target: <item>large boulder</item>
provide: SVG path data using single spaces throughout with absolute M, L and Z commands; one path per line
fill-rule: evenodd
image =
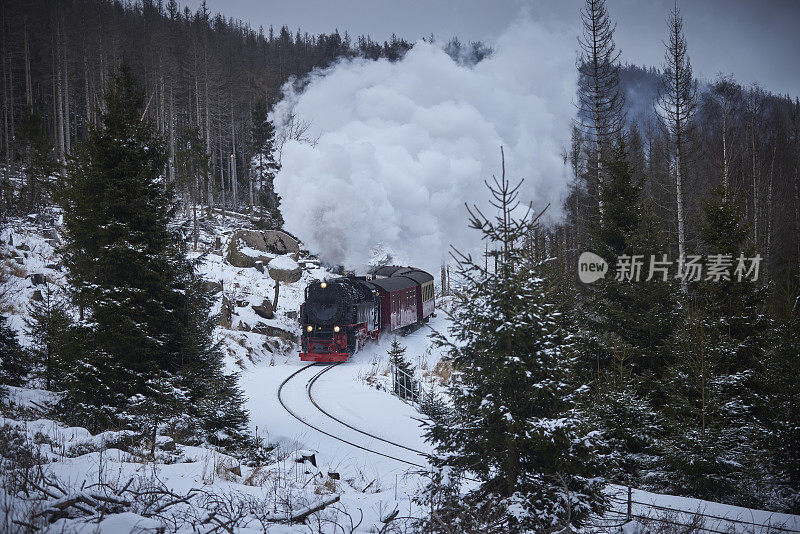
M 237 267 L 255 267 L 257 261 L 267 264 L 274 255 L 299 254 L 299 246 L 296 240 L 284 232 L 277 230 L 256 230 L 238 229 L 233 234 L 228 245 L 226 255 L 229 263 Z
M 265 319 L 271 319 L 274 317 L 274 313 L 272 304 L 268 299 L 264 299 L 261 305 L 252 305 L 252 308 L 257 315 Z
M 278 282 L 282 282 L 291 283 L 296 282 L 302 277 L 302 270 L 298 263 L 289 255 L 282 255 L 271 260 L 268 264 L 268 269 L 270 277 Z
M 262 232 L 268 251 L 273 254 L 280 255 L 292 254 L 296 256 L 299 252 L 299 244 L 295 239 L 284 232 L 279 230 L 264 230 Z

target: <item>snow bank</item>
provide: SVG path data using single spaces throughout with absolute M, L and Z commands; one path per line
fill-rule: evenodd
M 283 256 L 278 256 L 271 260 L 268 265 L 268 269 L 274 269 L 288 271 L 293 271 L 299 268 L 299 264 L 293 259 L 287 255 L 281 255 Z
M 289 141 L 283 146 L 282 169 L 275 181 L 287 227 L 329 262 L 358 268 L 369 260 L 371 246 L 381 243 L 433 273 L 451 243 L 469 250 L 480 236 L 466 228 L 465 201 L 483 203 L 488 197 L 482 182 L 500 171 L 500 145 L 504 146 L 508 176 L 527 179 L 521 198 L 542 207 L 551 201 L 554 215 L 569 175 L 560 156 L 569 139 L 576 80 L 574 64 L 575 30 L 523 19 L 508 28 L 495 45 L 495 55 L 472 67 L 458 64 L 435 45 L 419 41 L 401 62 L 348 60 L 313 76 L 301 94 L 288 84 L 272 115 L 279 128 L 293 114 L 311 124 L 307 137 L 317 142 Z

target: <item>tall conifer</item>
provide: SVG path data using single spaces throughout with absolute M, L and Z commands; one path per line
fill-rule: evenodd
M 572 363 L 563 350 L 565 335 L 556 322 L 556 311 L 550 300 L 547 281 L 540 276 L 541 268 L 530 260 L 519 245 L 536 227 L 536 217 L 514 218 L 520 184 L 510 185 L 504 171 L 489 188 L 499 215 L 487 219 L 477 206 L 470 209 L 470 226 L 482 232 L 497 256 L 498 269 L 489 273 L 468 254 L 454 253 L 458 261 L 458 274 L 464 284 L 458 295 L 449 339 L 437 338 L 448 349 L 459 378 L 450 390 L 454 408 L 452 416 L 435 422 L 426 435 L 435 444 L 434 466 L 479 478 L 479 486 L 467 492 L 463 501 L 474 510 L 472 528 L 506 532 L 533 529 L 547 532 L 581 524 L 588 514 L 602 505 L 603 499 L 593 475 L 592 437 L 575 415 L 575 390 L 568 385 Z M 453 510 L 443 510 L 454 521 Z

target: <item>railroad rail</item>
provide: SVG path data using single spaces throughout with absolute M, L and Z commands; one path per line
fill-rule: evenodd
M 622 498 L 612 494 L 608 499 L 617 505 L 624 504 L 628 506 L 628 512 L 615 509 L 607 510 L 603 517 L 599 517 L 587 526 L 608 530 L 618 528 L 632 520 L 638 520 L 685 528 L 695 527 L 698 532 L 706 532 L 712 534 L 727 534 L 738 531 L 733 529 L 742 528 L 749 532 L 796 533 L 800 531 L 780 525 L 765 524 L 746 520 L 669 507 Z M 278 389 L 278 399 L 283 408 L 293 417 L 303 424 L 327 436 L 359 449 L 415 467 L 425 469 L 430 467 L 361 445 L 327 431 L 301 417 L 287 405 L 281 395 L 284 387 L 288 382 L 305 371 L 321 364 L 312 363 L 294 372 L 281 383 Z M 368 437 L 425 457 L 424 452 L 390 440 L 356 427 L 331 414 L 320 405 L 313 396 L 313 386 L 321 376 L 343 362 L 326 365 L 306 383 L 306 395 L 314 407 L 327 418 L 353 431 Z M 678 521 L 675 517 L 669 518 L 646 514 L 642 507 L 661 512 L 701 518 L 705 522 L 709 522 L 709 527 L 704 524 L 695 525 Z M 465 476 L 465 480 L 478 481 Z
M 428 469 L 426 465 L 414 462 L 360 445 L 340 436 L 331 433 L 308 421 L 289 408 L 282 397 L 282 392 L 285 385 L 296 376 L 313 367 L 320 364 L 313 363 L 294 372 L 281 383 L 278 389 L 278 400 L 282 407 L 291 415 L 301 423 L 327 436 L 362 450 L 409 465 L 424 469 Z M 311 394 L 311 388 L 313 384 L 320 376 L 340 363 L 342 362 L 326 365 L 326 366 L 306 384 L 306 393 L 313 405 L 322 413 L 327 417 L 355 431 L 370 437 L 401 448 L 424 455 L 425 453 L 416 450 L 380 437 L 365 431 L 356 428 L 331 415 L 320 407 Z

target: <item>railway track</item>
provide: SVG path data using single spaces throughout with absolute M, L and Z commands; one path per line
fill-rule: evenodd
M 306 371 L 320 364 L 313 363 L 294 372 L 281 383 L 278 390 L 278 399 L 283 408 L 293 417 L 303 424 L 327 436 L 361 450 L 394 460 L 404 464 L 427 470 L 428 466 L 359 444 L 325 430 L 305 419 L 288 406 L 281 395 L 285 385 Z M 764 528 L 776 532 L 798 532 L 781 526 L 769 527 L 753 522 L 672 508 L 634 501 L 632 504 L 658 511 L 692 516 L 697 515 L 714 523 L 715 528 L 711 526 L 698 526 L 700 532 L 716 533 L 731 532 L 731 529 L 719 530 L 725 522 L 727 527 L 747 527 L 755 529 Z M 306 383 L 306 395 L 314 407 L 327 418 L 352 431 L 395 447 L 425 456 L 424 452 L 387 439 L 356 427 L 331 414 L 316 401 L 313 395 L 313 386 L 321 376 L 343 362 L 339 362 L 325 366 Z M 609 509 L 604 518 L 597 518 L 595 523 L 590 522 L 589 526 L 602 529 L 615 530 L 631 519 L 637 519 L 647 522 L 666 524 L 672 527 L 690 527 L 690 525 L 670 519 L 651 515 L 639 510 L 628 517 L 624 511 Z M 610 500 L 618 505 L 624 505 L 627 501 L 611 495 Z M 467 480 L 478 481 L 469 477 L 463 477 Z
M 294 372 L 281 383 L 278 389 L 278 400 L 282 407 L 293 417 L 303 424 L 327 436 L 359 449 L 415 467 L 426 469 L 427 466 L 358 444 L 343 437 L 329 432 L 310 422 L 290 408 L 282 397 L 283 387 L 293 379 L 318 364 L 312 363 Z M 425 456 L 424 452 L 406 446 L 386 439 L 353 426 L 332 415 L 321 407 L 312 396 L 312 388 L 318 378 L 340 363 L 340 362 L 326 366 L 309 380 L 306 385 L 306 395 L 315 408 L 327 418 L 353 431 L 396 447 Z

